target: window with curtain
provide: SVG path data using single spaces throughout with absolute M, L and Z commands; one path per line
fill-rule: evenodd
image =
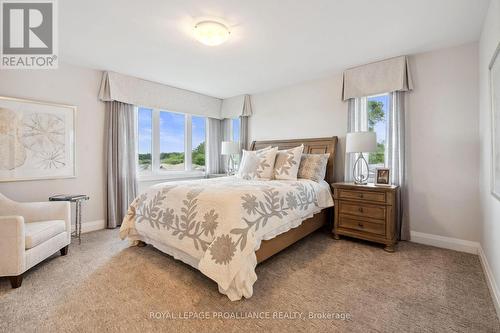
M 139 176 L 143 178 L 154 177 L 164 178 L 203 175 L 205 170 L 206 117 L 192 115 L 142 107 L 136 107 L 137 121 L 137 159 Z
M 342 99 L 348 102 L 348 132 L 365 131 L 374 131 L 377 135 L 377 150 L 368 156 L 370 173 L 369 182 L 374 182 L 374 169 L 380 166 L 389 167 L 391 183 L 400 186 L 400 198 L 397 204 L 398 218 L 398 238 L 402 240 L 410 240 L 410 231 L 407 213 L 408 208 L 405 160 L 405 97 L 413 88 L 408 56 L 400 56 L 348 69 L 343 73 L 342 92 Z M 346 159 L 345 180 L 350 182 L 352 178 L 351 172 L 354 162 L 355 154 Z M 377 94 L 384 91 L 389 92 L 385 94 Z

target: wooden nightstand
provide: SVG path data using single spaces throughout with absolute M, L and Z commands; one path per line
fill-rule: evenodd
M 352 183 L 335 183 L 331 185 L 334 192 L 334 224 L 333 233 L 335 239 L 339 239 L 339 235 L 343 235 L 380 243 L 385 244 L 385 250 L 389 252 L 394 252 L 394 246 L 397 242 L 396 235 L 396 215 L 397 209 L 396 202 L 399 191 L 399 186 L 376 186 L 372 184 L 364 185 L 356 185 Z

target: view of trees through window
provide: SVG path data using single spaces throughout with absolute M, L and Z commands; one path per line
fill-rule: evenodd
M 181 171 L 185 170 L 185 115 L 183 114 L 168 112 L 164 111 L 160 111 L 159 115 L 160 153 L 160 171 Z
M 375 131 L 377 136 L 377 151 L 369 154 L 369 159 L 370 169 L 374 169 L 378 167 L 383 167 L 385 163 L 385 153 L 387 129 L 386 125 L 387 117 L 387 113 L 389 105 L 389 95 L 387 94 L 382 95 L 372 96 L 367 98 L 367 109 L 368 127 L 369 131 Z
M 206 118 L 202 117 L 193 116 L 192 119 L 192 169 L 205 171 L 205 152 L 206 130 Z
M 138 170 L 140 173 L 180 171 L 190 170 L 205 171 L 205 148 L 206 126 L 206 118 L 202 117 L 138 107 L 137 111 L 138 129 Z M 185 159 L 188 151 L 191 155 L 191 161 Z M 186 141 L 186 137 L 192 139 Z

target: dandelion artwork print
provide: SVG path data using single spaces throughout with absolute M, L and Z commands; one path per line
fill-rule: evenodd
M 75 177 L 75 154 L 74 150 L 75 142 L 75 117 L 76 107 L 72 106 L 6 97 L 0 97 L 0 181 L 11 181 L 45 179 L 66 178 Z

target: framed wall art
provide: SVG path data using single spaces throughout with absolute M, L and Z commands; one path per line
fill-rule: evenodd
M 491 111 L 492 115 L 492 154 L 491 158 L 492 162 L 491 171 L 491 191 L 494 196 L 500 200 L 500 58 L 499 54 L 500 50 L 500 42 L 493 56 L 489 66 L 490 78 Z
M 0 182 L 27 180 L 67 178 L 75 177 L 75 127 L 76 107 L 74 106 L 0 96 Z

